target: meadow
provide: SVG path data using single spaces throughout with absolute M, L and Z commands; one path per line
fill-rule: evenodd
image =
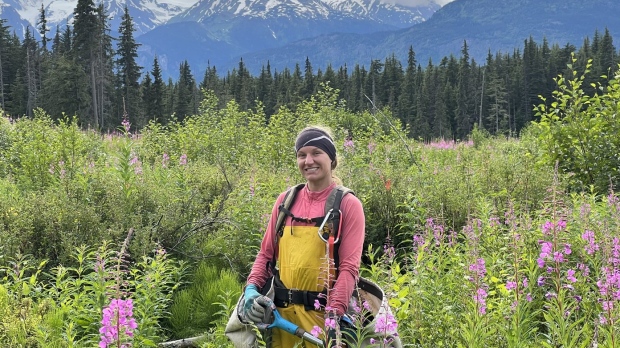
M 201 347 L 229 347 L 223 329 L 256 253 L 276 195 L 302 180 L 295 166 L 293 147 L 295 133 L 310 123 L 332 128 L 339 150 L 338 178 L 362 200 L 367 221 L 362 275 L 382 285 L 398 324 L 397 331 L 406 347 L 618 347 L 620 311 L 620 199 L 613 189 L 617 162 L 614 142 L 605 132 L 614 133 L 620 95 L 616 76 L 597 97 L 580 94 L 579 76 L 569 81 L 559 79 L 554 101 L 545 101 L 535 108 L 540 121 L 524 130 L 519 138 L 489 135 L 475 128 L 467 142 L 439 141 L 428 143 L 406 138 L 407 131 L 387 110 L 351 113 L 328 85 L 293 112 L 283 108 L 268 120 L 260 109 L 243 113 L 233 101 L 220 110 L 213 94 L 206 92 L 198 115 L 164 126 L 154 123 L 136 133 L 126 120 L 113 135 L 80 129 L 73 117 L 54 122 L 42 109 L 32 118 L 0 120 L 0 278 L 0 345 L 6 347 L 154 347 L 165 341 L 202 335 Z M 584 121 L 594 136 L 579 138 Z M 593 154 L 599 155 L 590 162 L 582 158 Z M 376 347 L 390 346 L 378 338 Z M 567 138 L 581 146 L 577 152 Z

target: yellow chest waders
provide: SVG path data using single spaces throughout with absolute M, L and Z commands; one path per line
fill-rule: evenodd
M 291 226 L 286 226 L 279 242 L 279 273 L 281 282 L 289 289 L 294 289 L 310 291 L 320 291 L 324 289 L 327 281 L 325 272 L 327 263 L 325 255 L 325 244 L 318 236 L 316 226 L 294 226 L 291 234 Z M 277 309 L 285 319 L 295 323 L 310 333 L 314 326 L 324 327 L 324 311 L 306 310 L 304 304 L 290 304 L 286 307 L 281 307 Z M 300 342 L 299 338 L 278 330 L 273 330 L 273 342 L 272 347 L 291 348 Z M 317 346 L 306 343 L 306 347 L 315 347 Z
M 320 225 L 301 225 L 283 226 L 287 215 L 294 219 L 298 219 L 291 214 L 289 210 L 297 193 L 304 185 L 293 187 L 291 197 L 287 197 L 281 206 L 277 227 L 281 233 L 277 241 L 279 255 L 277 260 L 279 280 L 286 289 L 292 290 L 299 295 L 298 290 L 317 293 L 332 287 L 336 277 L 336 272 L 334 262 L 335 252 L 335 245 L 338 241 L 332 232 L 340 229 L 339 224 L 334 228 L 331 218 L 338 217 L 337 222 L 341 221 L 339 208 L 342 197 L 352 191 L 341 186 L 336 187 L 325 203 L 326 216 L 319 218 L 314 218 L 312 222 Z M 309 333 L 316 325 L 324 330 L 324 309 L 314 310 L 312 300 L 307 298 L 306 305 L 298 303 L 285 303 L 277 309 L 282 317 L 298 325 Z M 291 348 L 302 341 L 298 338 L 279 330 L 272 330 L 271 348 Z M 317 346 L 304 342 L 302 346 L 312 348 Z M 338 214 L 333 213 L 334 201 Z M 326 298 L 321 300 L 322 304 L 326 303 Z

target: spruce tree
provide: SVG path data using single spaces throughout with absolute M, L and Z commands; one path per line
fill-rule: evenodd
M 41 106 L 52 118 L 57 119 L 61 117 L 63 113 L 69 116 L 80 115 L 88 111 L 90 104 L 90 98 L 88 90 L 88 77 L 82 68 L 70 57 L 59 56 L 54 59 L 54 63 L 48 71 L 42 82 L 41 98 Z
M 195 104 L 196 98 L 196 86 L 195 81 L 190 69 L 188 61 L 184 61 L 180 66 L 180 70 L 179 79 L 176 86 L 176 102 L 174 110 L 177 118 L 182 121 L 188 116 L 197 113 L 197 108 Z
M 407 65 L 403 81 L 400 89 L 401 93 L 398 101 L 397 116 L 405 125 L 412 125 L 413 118 L 416 114 L 416 90 L 415 81 L 417 66 L 417 62 L 415 57 L 415 53 L 412 46 L 409 47 Z
M 133 35 L 135 30 L 132 18 L 129 13 L 129 8 L 125 6 L 121 23 L 118 31 L 120 36 L 116 52 L 117 59 L 115 61 L 117 73 L 117 86 L 118 100 L 123 100 L 126 114 L 130 121 L 139 127 L 144 126 L 147 122 L 141 114 L 141 104 L 139 80 L 141 75 L 141 67 L 135 62 L 138 55 L 137 49 L 140 45 L 135 42 Z
M 6 26 L 6 19 L 0 19 L 0 107 L 2 110 L 6 110 L 5 85 L 8 81 L 7 76 L 9 58 L 8 60 L 9 44 L 10 40 L 9 31 L 9 26 Z
M 94 4 L 93 0 L 78 0 L 77 5 L 74 11 L 73 42 L 73 49 L 74 57 L 89 78 L 89 95 L 91 96 L 90 105 L 90 115 L 80 115 L 80 119 L 85 123 L 93 125 L 95 128 L 99 128 L 99 117 L 98 113 L 99 109 L 97 87 L 96 62 L 96 48 L 99 42 L 98 37 L 100 33 L 97 13 L 97 9 Z
M 25 56 L 22 68 L 23 74 L 23 84 L 26 90 L 25 97 L 25 101 L 20 101 L 19 104 L 25 104 L 25 109 L 20 111 L 27 116 L 33 116 L 33 109 L 37 107 L 37 100 L 39 89 L 38 76 L 40 71 L 39 68 L 39 58 L 38 45 L 31 32 L 29 26 L 26 29 L 24 40 L 22 45 Z
M 165 124 L 166 120 L 164 117 L 165 113 L 165 102 L 164 104 L 166 87 L 163 81 L 161 71 L 157 57 L 155 57 L 153 62 L 153 66 L 151 73 L 153 80 L 151 91 L 152 97 L 151 97 L 149 105 L 145 105 L 147 110 L 146 114 L 149 119 L 152 119 L 161 124 Z M 171 111 L 167 114 L 170 115 Z
M 99 126 L 102 129 L 113 129 L 117 128 L 121 121 L 114 114 L 114 103 L 118 104 L 119 100 L 114 100 L 115 91 L 114 90 L 114 84 L 115 78 L 113 70 L 114 60 L 113 62 L 114 52 L 112 45 L 112 38 L 110 35 L 110 31 L 107 12 L 101 2 L 97 9 L 97 21 L 99 33 L 97 37 L 95 68 L 97 80 L 97 86 L 96 84 L 98 105 L 99 109 L 97 113 L 100 117 Z
M 306 99 L 313 95 L 315 91 L 315 85 L 312 66 L 308 56 L 306 58 L 305 62 L 304 77 L 304 85 L 302 93 L 302 99 Z
M 37 23 L 39 31 L 39 33 L 41 36 L 41 41 L 42 49 L 47 52 L 47 42 L 49 41 L 47 37 L 47 32 L 49 32 L 49 28 L 47 26 L 47 22 L 45 8 L 43 4 L 41 4 L 41 7 L 39 11 L 39 17 Z

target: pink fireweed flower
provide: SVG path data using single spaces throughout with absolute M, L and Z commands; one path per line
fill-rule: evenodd
M 577 268 L 581 271 L 583 276 L 586 277 L 588 277 L 590 273 L 590 270 L 588 266 L 584 264 L 580 263 L 577 266 Z
M 315 336 L 313 337 L 319 337 L 322 333 L 323 335 L 323 330 L 318 326 L 315 325 L 311 331 L 311 335 Z
M 592 255 L 597 251 L 600 249 L 600 245 L 595 242 L 595 236 L 593 231 L 587 230 L 581 235 L 582 239 L 588 243 L 584 248 L 586 252 L 590 255 Z
M 567 243 L 564 245 L 564 249 L 563 253 L 566 255 L 570 255 L 572 253 L 571 246 L 571 245 Z
M 386 314 L 378 316 L 375 327 L 375 333 L 380 333 L 388 335 L 393 335 L 397 333 L 398 324 L 393 315 L 387 312 Z
M 616 236 L 613 240 L 612 245 L 611 256 L 609 259 L 609 263 L 615 267 L 616 268 L 620 266 L 620 239 Z
M 319 303 L 318 299 L 315 299 L 314 302 L 314 306 L 315 310 L 319 310 L 321 306 L 320 301 Z
M 365 299 L 362 304 L 365 309 L 369 311 L 371 310 L 371 305 L 370 307 L 369 301 L 368 303 Z
M 485 260 L 482 258 L 478 258 L 480 259 L 477 259 L 476 263 L 472 264 L 469 266 L 469 270 L 475 274 L 480 278 L 482 278 L 486 275 Z
M 417 234 L 413 236 L 413 239 L 414 245 L 416 248 L 423 245 L 425 242 L 425 240 L 424 236 L 420 235 L 421 234 Z
M 486 299 L 488 295 L 485 289 L 483 288 L 477 288 L 476 293 L 473 297 L 474 301 L 478 304 L 480 305 L 479 308 L 479 313 L 482 314 L 486 314 Z
M 354 144 L 353 140 L 349 139 L 346 139 L 344 143 L 344 148 L 346 152 L 353 152 L 355 147 Z
M 168 164 L 170 159 L 169 155 L 166 153 L 164 153 L 162 157 L 162 167 L 166 168 Z
M 545 241 L 541 241 L 541 248 L 540 257 L 543 258 L 543 259 L 552 254 L 553 249 L 553 245 L 551 242 Z
M 385 253 L 387 263 L 389 263 L 394 260 L 395 255 L 395 251 L 393 246 L 384 245 L 384 255 Z
M 523 278 L 523 281 L 522 282 L 523 288 L 527 288 L 528 286 L 528 280 L 527 278 Z
M 103 309 L 103 316 L 101 322 L 99 348 L 106 348 L 109 346 L 117 346 L 121 345 L 127 347 L 127 343 L 132 339 L 134 330 L 138 327 L 133 316 L 133 303 L 131 299 L 124 300 L 120 299 L 112 299 L 112 300 L 109 306 Z
M 126 133 L 130 133 L 129 132 L 131 125 L 130 123 L 126 117 L 124 117 L 121 123 Z
M 333 318 L 326 318 L 325 321 L 325 327 L 327 328 L 336 329 L 336 324 L 337 326 L 336 320 Z
M 188 155 L 185 154 L 181 155 L 181 156 L 179 160 L 179 165 L 182 166 L 186 165 L 187 163 L 187 156 Z
M 545 283 L 545 277 L 541 276 L 539 276 L 537 280 L 537 284 L 539 287 L 544 285 Z
M 561 252 L 554 252 L 554 261 L 560 263 L 564 262 L 564 254 Z
M 567 280 L 573 283 L 577 282 L 577 280 L 574 275 L 575 275 L 575 271 L 573 269 L 569 269 L 567 272 Z
M 567 223 L 565 220 L 559 220 L 556 225 L 557 227 L 560 231 L 566 229 Z
M 516 289 L 517 285 L 517 283 L 513 281 L 508 281 L 505 286 L 506 288 L 506 290 L 512 290 Z
M 544 235 L 548 235 L 552 233 L 553 231 L 554 225 L 552 222 L 548 221 L 547 221 L 543 224 L 542 228 L 542 232 Z
M 490 218 L 489 219 L 489 225 L 490 227 L 501 226 L 502 223 L 498 217 L 492 217 Z

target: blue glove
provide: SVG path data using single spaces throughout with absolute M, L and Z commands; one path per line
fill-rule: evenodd
M 245 301 L 244 306 L 244 311 L 246 312 L 251 309 L 253 303 L 255 299 L 262 295 L 258 292 L 258 291 L 257 287 L 253 284 L 249 284 L 251 285 L 247 285 L 244 291 L 244 297 Z
M 251 321 L 257 323 L 261 323 L 264 313 L 264 307 L 255 301 L 261 297 L 256 286 L 251 284 L 245 287 L 244 296 L 245 301 L 244 306 L 244 316 Z

